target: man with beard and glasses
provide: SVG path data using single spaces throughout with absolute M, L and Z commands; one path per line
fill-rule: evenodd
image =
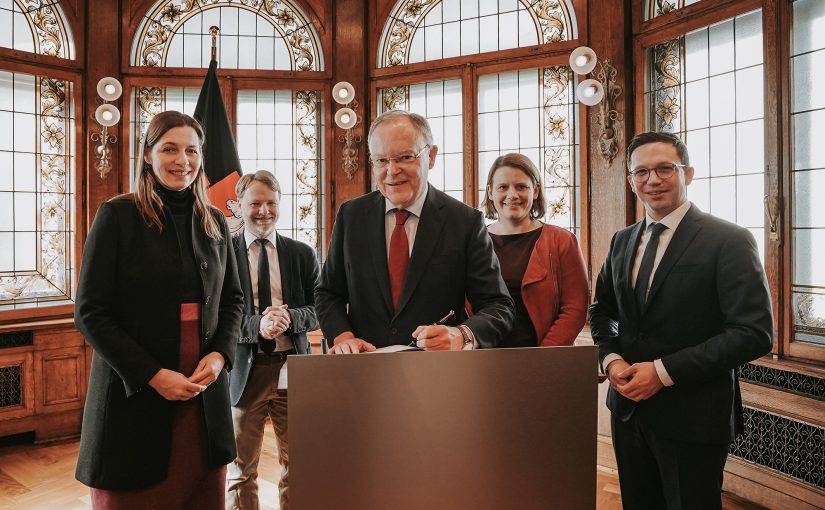
M 238 458 L 230 465 L 227 478 L 227 509 L 255 509 L 259 508 L 257 472 L 267 415 L 271 419 L 277 439 L 282 474 L 279 486 L 280 510 L 288 510 L 288 429 L 287 418 L 286 361 L 289 355 L 311 354 L 307 332 L 318 328 L 314 299 L 314 292 L 319 276 L 319 265 L 313 248 L 277 233 L 275 226 L 279 215 L 280 187 L 274 175 L 266 170 L 242 176 L 235 187 L 245 225 L 242 233 L 233 240 L 244 297 L 244 312 L 233 371 L 230 376 L 230 393 Z

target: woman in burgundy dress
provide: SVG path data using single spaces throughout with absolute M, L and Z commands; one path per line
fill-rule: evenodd
M 498 220 L 487 227 L 500 263 L 502 276 L 515 305 L 516 317 L 512 332 L 500 342 L 499 347 L 519 347 L 571 345 L 585 323 L 588 297 L 588 285 L 585 265 L 575 236 L 567 230 L 540 222 L 545 213 L 543 192 L 538 170 L 528 157 L 520 154 L 512 153 L 497 158 L 489 171 L 483 207 L 487 218 Z
M 187 115 L 170 111 L 157 114 L 150 123 L 136 168 L 135 192 L 113 198 L 100 206 L 86 241 L 75 306 L 75 324 L 94 349 L 76 476 L 91 488 L 92 504 L 95 509 L 224 509 L 225 465 L 236 457 L 228 392 L 227 370 L 234 357 L 243 303 L 229 232 L 222 213 L 208 205 L 201 150 L 204 136 L 200 125 Z

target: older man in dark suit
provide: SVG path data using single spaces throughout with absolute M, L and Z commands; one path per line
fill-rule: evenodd
M 770 351 L 772 345 L 773 321 L 768 287 L 754 238 L 746 229 L 704 213 L 688 201 L 686 190 L 694 175 L 684 143 L 675 134 L 651 132 L 635 136 L 628 148 L 629 183 L 646 210 L 646 219 L 616 233 L 596 284 L 595 300 L 590 308 L 591 333 L 600 350 L 600 359 L 610 381 L 607 404 L 612 413 L 612 430 L 624 509 L 720 509 L 723 471 L 730 443 L 741 428 L 742 410 L 735 368 Z
M 419 115 L 403 111 L 387 111 L 373 122 L 369 134 L 373 181 L 379 190 L 342 204 L 338 212 L 316 300 L 319 320 L 325 336 L 333 341 L 332 353 L 356 353 L 396 344 L 406 345 L 412 342 L 424 350 L 457 350 L 474 347 L 493 347 L 511 328 L 514 312 L 481 213 L 427 184 L 428 172 L 434 165 L 437 152 L 427 120 Z M 465 296 L 475 313 L 469 319 L 464 310 Z M 433 325 L 451 312 L 456 312 L 443 324 Z
M 233 240 L 244 297 L 244 312 L 233 370 L 230 375 L 230 394 L 238 457 L 230 466 L 227 474 L 228 490 L 227 509 L 255 509 L 259 508 L 257 474 L 266 418 L 270 417 L 278 442 L 279 460 L 282 470 L 279 486 L 281 510 L 289 509 L 288 486 L 289 459 L 288 450 L 287 390 L 284 386 L 287 355 L 311 353 L 306 333 L 318 327 L 314 303 L 314 290 L 318 280 L 319 268 L 316 256 L 309 246 L 278 234 L 275 228 L 279 213 L 280 187 L 274 176 L 265 170 L 242 176 L 235 187 L 244 220 L 244 231 Z

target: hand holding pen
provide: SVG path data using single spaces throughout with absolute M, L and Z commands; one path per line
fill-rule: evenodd
M 409 345 L 418 347 L 425 350 L 461 350 L 464 344 L 463 337 L 459 328 L 443 325 L 456 313 L 451 309 L 447 315 L 432 325 L 424 325 L 417 327 L 412 334 L 414 341 Z

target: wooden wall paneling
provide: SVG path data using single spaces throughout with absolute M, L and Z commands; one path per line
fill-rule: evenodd
M 87 137 L 90 133 L 99 131 L 100 127 L 93 119 L 93 114 L 100 102 L 96 89 L 98 80 L 109 75 L 123 82 L 119 64 L 119 50 L 124 43 L 120 30 L 121 24 L 120 11 L 121 1 L 86 2 L 85 19 L 89 20 L 89 30 L 85 31 L 83 42 L 86 48 L 94 48 L 94 52 L 87 52 L 84 63 L 86 80 L 84 86 L 78 89 L 83 91 L 85 108 L 78 112 L 78 121 Z M 119 138 L 111 153 L 112 170 L 102 179 L 95 168 L 96 144 L 86 137 L 86 158 L 85 171 L 80 172 L 85 180 L 85 203 L 82 209 L 86 213 L 84 231 L 77 234 L 84 239 L 100 204 L 123 190 L 124 186 L 119 168 L 121 163 L 119 147 L 128 141 L 128 125 L 122 120 L 110 131 Z M 127 95 L 124 88 L 124 95 L 113 103 L 123 113 L 128 101 L 123 98 Z
M 353 177 L 349 178 L 343 168 L 343 156 L 344 142 L 338 138 L 345 133 L 331 121 L 329 133 L 333 137 L 331 154 L 328 159 L 329 186 L 334 192 L 328 195 L 327 238 L 328 242 L 337 208 L 341 203 L 361 195 L 368 191 L 369 181 L 367 158 L 368 150 L 366 136 L 371 118 L 369 114 L 373 100 L 368 94 L 370 87 L 366 62 L 370 60 L 367 50 L 366 38 L 367 30 L 367 11 L 364 0 L 341 0 L 333 3 L 333 24 L 336 28 L 333 37 L 333 47 L 331 53 L 332 84 L 345 80 L 352 84 L 355 90 L 355 101 L 350 105 L 356 112 L 360 120 L 353 129 L 353 135 L 362 139 L 354 145 L 357 150 L 357 170 Z M 331 115 L 341 107 L 327 95 L 325 100 Z
M 628 106 L 634 97 L 632 75 L 629 71 L 633 65 L 625 46 L 629 40 L 629 15 L 626 3 L 607 0 L 590 0 L 588 23 L 599 30 L 591 30 L 589 44 L 595 51 L 600 61 L 608 60 L 617 69 L 616 84 L 622 87 L 622 93 L 616 100 L 615 109 L 624 119 L 617 134 L 618 151 L 612 162 L 608 162 L 599 152 L 599 136 L 597 123 L 595 119 L 596 107 L 587 108 L 587 121 L 589 128 L 587 142 L 591 184 L 590 223 L 590 259 L 588 263 L 592 268 L 594 282 L 608 252 L 609 244 L 613 234 L 630 223 L 632 219 L 630 191 L 625 176 L 624 162 L 626 145 L 633 133 L 634 113 L 632 106 Z
M 0 350 L 0 368 L 20 366 L 21 382 L 21 404 L 18 406 L 11 406 L 0 408 L 0 436 L 4 435 L 4 430 L 12 422 L 8 421 L 30 416 L 34 414 L 34 392 L 33 349 L 31 346 L 27 346 Z

